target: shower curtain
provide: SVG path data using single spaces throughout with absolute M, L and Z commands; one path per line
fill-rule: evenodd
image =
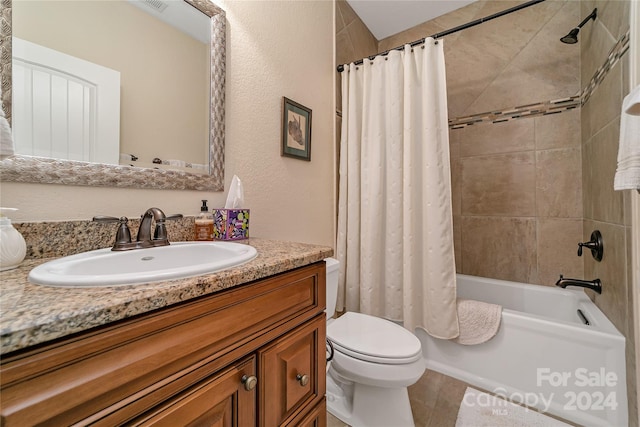
M 459 334 L 456 307 L 456 287 L 452 221 L 446 90 L 443 43 L 428 38 L 423 45 L 413 48 L 406 44 L 404 51 L 394 51 L 359 65 L 351 64 L 342 72 L 342 132 L 341 141 L 337 256 L 340 262 L 338 308 L 366 313 L 396 321 L 403 321 L 406 329 L 424 328 L 431 336 L 446 339 L 455 338 Z

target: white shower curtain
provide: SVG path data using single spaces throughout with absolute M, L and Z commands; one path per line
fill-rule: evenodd
M 428 38 L 423 45 L 413 48 L 407 45 L 403 51 L 394 51 L 359 65 L 350 64 L 342 73 L 342 119 L 337 256 L 340 262 L 340 281 L 338 307 L 404 322 L 406 329 L 424 328 L 431 336 L 448 339 L 459 335 L 456 307 L 456 289 L 453 238 L 446 91 L 443 43 Z

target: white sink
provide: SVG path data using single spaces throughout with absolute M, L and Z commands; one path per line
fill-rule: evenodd
M 172 243 L 168 246 L 124 251 L 111 251 L 111 249 L 102 249 L 65 257 L 42 264 L 31 270 L 28 277 L 30 282 L 41 285 L 61 287 L 94 287 L 127 285 L 177 279 L 211 273 L 242 264 L 251 260 L 257 256 L 256 248 L 245 244 L 215 241 L 217 242 L 182 242 Z

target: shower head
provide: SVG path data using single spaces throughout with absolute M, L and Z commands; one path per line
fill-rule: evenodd
M 575 44 L 578 40 L 577 36 L 582 26 L 586 24 L 591 19 L 595 20 L 597 16 L 597 8 L 595 8 L 590 15 L 585 18 L 578 26 L 574 28 L 565 36 L 560 39 L 561 42 L 568 44 Z
M 581 29 L 577 27 L 573 29 L 568 33 L 568 34 L 560 39 L 561 42 L 568 44 L 574 44 L 578 42 L 577 36 L 580 30 Z

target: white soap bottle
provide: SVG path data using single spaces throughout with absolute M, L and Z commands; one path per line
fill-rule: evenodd
M 4 216 L 4 212 L 10 212 L 18 210 L 14 208 L 0 208 L 0 271 L 8 270 L 18 267 L 20 263 L 24 260 L 26 253 L 26 243 L 23 237 L 12 225 L 10 219 Z

